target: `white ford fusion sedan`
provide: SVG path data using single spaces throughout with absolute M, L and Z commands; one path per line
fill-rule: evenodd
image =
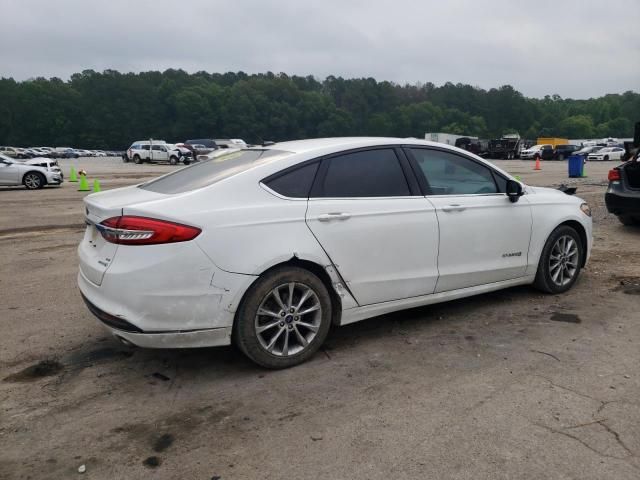
M 323 343 L 331 325 L 343 325 L 393 311 L 479 294 L 517 285 L 532 284 L 545 292 L 560 293 L 572 288 L 588 258 L 592 243 L 592 224 L 589 206 L 578 198 L 556 190 L 522 185 L 501 169 L 461 149 L 414 139 L 378 138 L 334 138 L 286 142 L 232 152 L 174 172 L 140 185 L 90 195 L 85 198 L 87 230 L 78 250 L 80 259 L 79 288 L 89 309 L 120 341 L 142 347 L 167 348 L 216 346 L 234 343 L 251 359 L 264 367 L 279 368 L 295 365 L 312 356 Z

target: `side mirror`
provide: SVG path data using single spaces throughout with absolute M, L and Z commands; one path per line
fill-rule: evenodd
M 506 187 L 506 192 L 507 196 L 512 203 L 518 202 L 519 197 L 523 195 L 522 187 L 520 183 L 514 180 L 508 179 Z

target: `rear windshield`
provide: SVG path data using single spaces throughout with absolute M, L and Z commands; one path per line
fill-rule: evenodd
M 253 149 L 230 152 L 200 163 L 187 167 L 141 185 L 138 188 L 164 194 L 172 194 L 181 193 L 205 187 L 276 158 L 291 155 L 290 152 L 275 150 L 264 150 Z

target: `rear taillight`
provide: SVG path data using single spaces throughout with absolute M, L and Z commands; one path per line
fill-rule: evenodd
M 620 171 L 617 169 L 611 169 L 608 173 L 608 180 L 611 181 L 618 181 L 621 179 L 620 175 Z
M 106 241 L 113 243 L 124 245 L 147 245 L 171 243 L 188 241 L 193 239 L 201 233 L 201 229 L 194 227 L 166 221 L 144 217 L 132 216 L 121 216 L 109 218 L 96 226 Z

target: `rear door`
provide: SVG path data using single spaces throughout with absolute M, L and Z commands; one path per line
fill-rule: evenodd
M 437 279 L 438 225 L 434 207 L 420 194 L 417 183 L 402 152 L 391 148 L 379 148 L 347 152 L 324 159 L 318 173 L 309 199 L 306 220 L 309 227 L 343 277 L 358 303 L 364 305 L 429 294 L 433 293 Z
M 510 202 L 505 193 L 506 178 L 483 163 L 471 158 L 451 152 L 432 148 L 412 148 L 407 151 L 427 193 L 426 197 L 436 210 L 440 231 L 438 262 L 439 278 L 435 292 L 441 292 L 518 278 L 524 275 L 526 269 L 532 223 L 530 207 L 525 195 L 516 203 Z

